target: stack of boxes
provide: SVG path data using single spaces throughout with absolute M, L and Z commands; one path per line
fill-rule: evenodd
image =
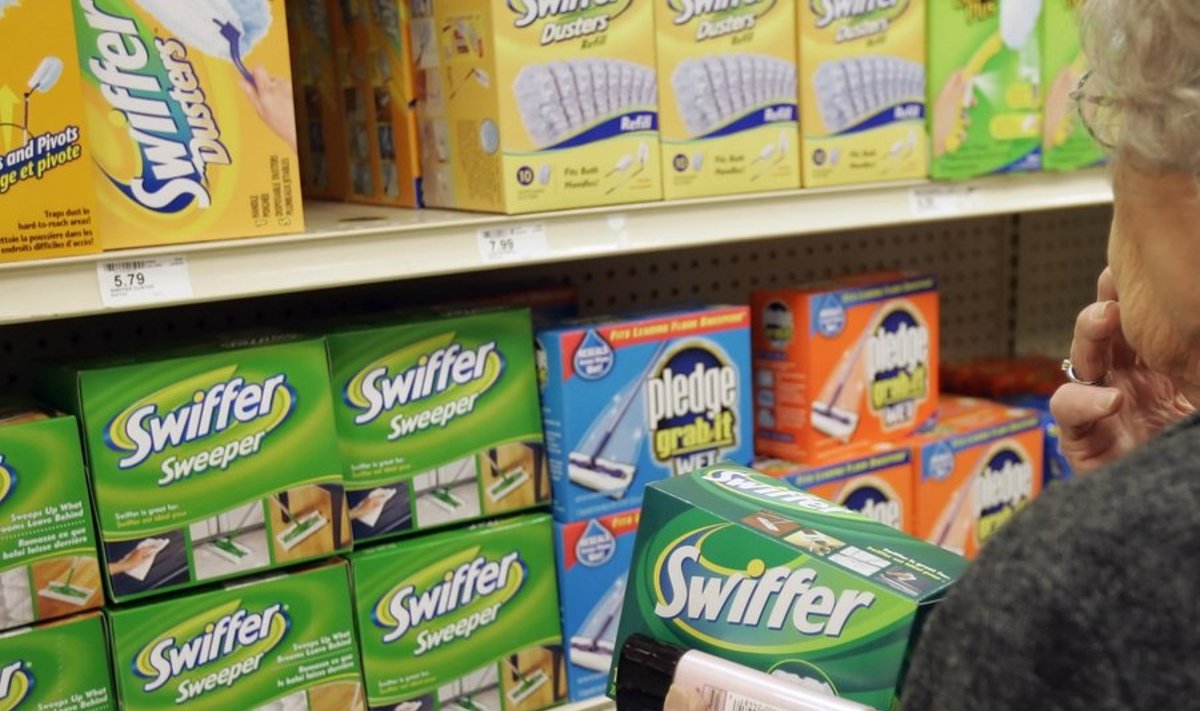
M 719 461 L 748 462 L 751 458 L 749 312 L 745 307 L 716 307 L 640 315 L 631 318 L 578 321 L 539 331 L 537 341 L 544 420 L 554 496 L 555 536 L 571 700 L 582 700 L 604 693 L 612 658 L 620 606 L 643 494 L 648 483 L 692 472 Z

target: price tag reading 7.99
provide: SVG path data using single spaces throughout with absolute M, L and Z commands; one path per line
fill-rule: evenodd
M 154 257 L 121 261 L 99 262 L 97 266 L 101 299 L 105 307 L 114 308 L 168 301 L 177 301 L 191 298 L 193 294 L 186 256 Z
M 528 260 L 549 256 L 550 252 L 545 225 L 541 223 L 531 223 L 521 225 L 486 228 L 478 231 L 478 245 L 480 256 L 485 263 L 508 262 Z

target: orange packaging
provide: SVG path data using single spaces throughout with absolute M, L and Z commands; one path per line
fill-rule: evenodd
M 914 479 L 911 450 L 905 447 L 884 444 L 862 446 L 848 456 L 816 464 L 807 465 L 776 459 L 758 460 L 753 467 L 766 475 L 785 480 L 792 485 L 897 529 L 911 534 L 913 529 L 914 496 Z
M 1039 413 L 1033 411 L 1006 407 L 990 401 L 945 396 L 937 425 L 928 432 L 909 439 L 916 476 L 916 512 L 915 535 L 973 560 L 986 540 L 1041 493 L 1043 477 L 1044 437 Z
M 293 72 L 294 94 L 302 192 L 307 197 L 338 200 L 346 197 L 349 179 L 344 121 L 343 95 L 335 62 L 335 46 L 341 43 L 342 28 L 338 14 L 331 2 L 316 1 L 290 2 L 285 5 Z
M 860 445 L 893 440 L 913 433 L 935 416 L 938 398 L 939 303 L 936 277 L 891 272 L 860 276 L 798 288 L 755 291 L 753 298 L 756 401 L 756 452 L 763 455 L 811 464 L 845 455 Z

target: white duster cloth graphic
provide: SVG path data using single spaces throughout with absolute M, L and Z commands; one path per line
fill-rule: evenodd
M 234 63 L 251 84 L 254 79 L 242 61 L 267 34 L 272 22 L 271 6 L 264 0 L 134 0 L 145 10 L 161 22 L 166 30 L 191 47 L 213 57 Z

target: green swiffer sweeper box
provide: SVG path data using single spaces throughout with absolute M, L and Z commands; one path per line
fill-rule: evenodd
M 75 419 L 23 406 L 0 407 L 0 630 L 66 616 L 99 607 L 103 602 L 94 523 Z
M 109 589 L 117 603 L 330 555 L 349 548 L 351 543 L 329 384 L 325 346 L 323 340 L 270 337 L 221 347 L 181 350 L 131 361 L 68 366 L 43 373 L 44 395 L 79 417 L 83 429 Z
M 7 711 L 113 711 L 118 707 L 111 686 L 111 675 L 103 615 L 95 612 L 0 634 L 0 709 Z
M 563 702 L 567 694 L 550 517 L 546 514 L 530 514 L 355 552 L 352 558 L 355 603 L 370 708 L 409 711 L 535 711 Z
M 352 610 L 346 561 L 336 560 L 294 572 L 270 575 L 198 593 L 121 608 L 109 613 L 118 691 L 124 711 L 154 711 L 184 707 L 192 711 L 366 711 Z
M 526 309 L 507 309 L 401 321 L 391 325 L 345 329 L 328 336 L 336 413 L 354 540 L 361 542 L 508 513 L 546 503 L 551 495 L 545 458 L 530 314 Z
M 837 695 L 885 710 L 898 698 L 907 657 L 924 618 L 966 568 L 965 559 L 854 512 L 741 466 L 720 464 L 690 476 L 658 482 L 647 488 L 617 642 L 618 651 L 631 634 L 639 633 L 686 648 L 704 651 L 799 683 L 820 686 Z M 621 670 L 614 666 L 610 694 Z

